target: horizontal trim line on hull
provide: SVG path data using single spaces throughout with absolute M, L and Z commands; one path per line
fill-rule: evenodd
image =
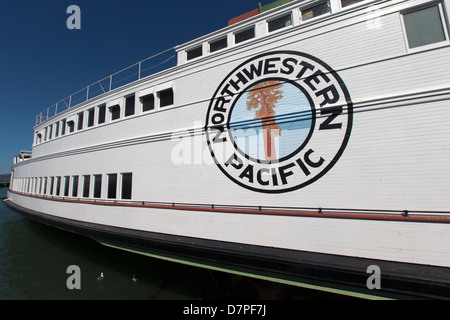
M 445 223 L 450 223 L 450 212 L 429 211 L 389 210 L 349 209 L 325 208 L 303 208 L 281 207 L 248 206 L 226 205 L 215 205 L 179 203 L 171 203 L 140 201 L 133 201 L 127 202 L 115 200 L 108 201 L 103 199 L 95 200 L 90 200 L 74 198 L 54 197 L 26 194 L 11 190 L 9 192 L 23 196 L 45 200 L 81 204 L 102 205 L 106 206 L 129 207 L 193 211 L 239 214 L 275 215 L 305 217 L 347 219 L 374 220 L 412 222 Z

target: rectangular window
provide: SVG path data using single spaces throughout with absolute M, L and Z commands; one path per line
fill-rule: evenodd
M 117 194 L 117 174 L 108 174 L 108 193 L 107 197 L 110 199 L 115 199 Z
M 96 198 L 100 198 L 101 196 L 101 186 L 102 176 L 100 175 L 94 175 L 94 193 L 93 197 Z
M 77 176 L 73 176 L 72 179 L 72 197 L 77 197 L 78 195 L 78 183 L 79 177 Z
M 444 28 L 443 19 L 442 20 L 443 15 L 441 11 L 441 4 L 435 4 L 430 6 L 422 7 L 413 11 L 405 12 L 403 15 L 403 19 L 409 48 L 413 48 L 439 42 L 446 40 L 446 33 Z
M 75 126 L 74 121 L 69 121 L 67 122 L 68 132 L 70 133 L 74 132 L 74 128 Z
M 147 95 L 140 98 L 141 100 L 143 110 L 142 108 L 142 110 L 143 112 L 153 110 L 155 109 L 155 99 L 153 94 L 149 94 L 151 95 Z
M 129 96 L 125 98 L 125 117 L 128 116 L 133 115 L 135 112 L 135 96 L 134 94 L 131 96 Z
M 56 178 L 55 194 L 55 195 L 59 196 L 60 195 L 61 183 L 61 177 L 59 176 L 57 177 Z
M 81 113 L 78 114 L 78 123 L 77 130 L 82 130 L 83 128 L 83 119 L 84 115 L 82 111 Z
M 47 193 L 47 184 L 48 178 L 46 177 L 44 177 L 44 181 L 43 184 L 44 182 L 43 190 L 43 194 L 46 195 Z
M 160 107 L 164 107 L 170 105 L 171 105 L 174 103 L 174 99 L 173 90 L 174 89 L 171 88 L 158 92 L 158 96 L 160 101 Z
M 115 105 L 110 107 L 109 108 L 111 120 L 112 121 L 120 118 L 120 107 L 119 105 Z
M 48 138 L 49 140 L 52 139 L 53 135 L 53 126 L 51 126 L 53 125 L 49 126 L 49 134 Z
M 60 126 L 59 122 L 56 122 L 55 127 L 55 137 L 58 137 L 59 135 L 59 130 Z
M 121 198 L 124 199 L 131 199 L 132 191 L 132 173 L 123 173 L 122 176 L 122 187 Z
M 67 197 L 69 196 L 69 192 L 70 180 L 70 176 L 65 176 L 64 179 L 64 196 Z
M 271 32 L 290 26 L 292 23 L 291 14 L 289 14 L 275 19 L 268 22 L 268 31 Z
M 48 133 L 48 129 L 46 126 L 44 133 L 44 141 L 48 140 L 47 139 Z
M 39 178 L 38 189 L 38 194 L 42 194 L 42 178 Z
M 187 50 L 187 60 L 189 60 L 202 56 L 202 46 L 200 46 L 189 50 Z
M 88 198 L 90 194 L 90 175 L 84 175 L 83 178 L 83 197 Z
M 241 31 L 237 33 L 235 33 L 235 43 L 237 44 L 244 41 L 251 39 L 255 37 L 255 29 L 253 26 L 252 28 Z
M 49 194 L 52 195 L 54 194 L 54 177 L 50 177 L 50 188 L 49 192 L 50 190 Z
M 104 123 L 106 119 L 106 106 L 105 104 L 98 106 L 98 124 Z
M 219 50 L 226 48 L 228 44 L 227 43 L 227 39 L 226 37 L 224 38 L 210 42 L 210 52 L 212 53 Z
M 343 8 L 363 1 L 365 0 L 341 0 L 341 7 Z
M 42 135 L 40 133 L 36 133 L 36 144 L 40 144 L 42 141 Z
M 328 0 L 327 2 L 323 2 L 311 7 L 303 9 L 301 9 L 302 20 L 304 21 L 309 19 L 315 17 L 325 14 L 330 13 L 330 8 Z
M 65 135 L 66 129 L 66 119 L 63 119 L 61 122 L 61 135 Z
M 92 108 L 88 110 L 88 121 L 87 126 L 90 127 L 94 126 L 95 109 L 93 108 Z

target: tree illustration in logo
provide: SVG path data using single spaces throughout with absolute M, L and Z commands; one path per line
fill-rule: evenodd
M 281 136 L 281 128 L 276 122 L 275 116 L 276 112 L 274 109 L 277 101 L 283 97 L 283 91 L 281 90 L 282 84 L 277 80 L 270 80 L 261 82 L 255 85 L 249 90 L 247 98 L 247 110 L 256 109 L 254 120 L 261 120 L 262 125 L 266 160 L 272 160 L 276 159 L 275 144 L 275 137 Z

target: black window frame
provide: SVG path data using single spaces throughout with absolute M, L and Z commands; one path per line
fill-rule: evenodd
M 292 26 L 293 24 L 292 14 L 289 11 L 289 13 L 282 15 L 271 20 L 267 22 L 267 28 L 269 33 L 270 33 Z M 289 23 L 288 24 L 285 22 L 289 21 Z
M 135 114 L 135 94 L 131 94 L 133 95 L 126 96 L 125 99 L 125 117 L 130 116 Z
M 234 43 L 237 44 L 250 40 L 256 37 L 255 28 L 255 26 L 254 26 L 235 32 L 234 35 Z
M 88 116 L 87 123 L 87 127 L 89 128 L 94 126 L 95 122 L 95 108 L 91 108 L 87 110 L 87 118 Z
M 107 198 L 110 199 L 116 199 L 117 197 L 117 175 L 116 173 L 112 173 L 107 175 L 108 177 L 108 182 Z
M 94 174 L 93 177 L 93 198 L 101 198 L 102 190 L 102 175 L 100 174 Z
M 121 181 L 122 179 L 121 186 L 121 199 L 127 200 L 131 200 L 132 198 L 132 180 L 133 176 L 131 172 L 126 172 L 128 173 L 122 173 L 121 176 Z
M 212 41 L 209 43 L 210 53 L 213 53 L 220 50 L 224 49 L 228 47 L 228 39 L 225 35 L 225 37 L 220 38 Z
M 118 104 L 116 104 L 109 107 L 110 119 L 111 121 L 115 121 L 120 119 L 120 112 L 121 114 L 120 105 Z
M 202 56 L 203 54 L 203 49 L 202 45 L 195 47 L 191 49 L 186 50 L 186 57 L 187 61 L 189 61 Z
M 83 175 L 83 184 L 82 197 L 85 198 L 89 198 L 90 196 L 90 182 L 91 178 L 90 175 Z
M 102 104 L 97 107 L 98 109 L 97 122 L 98 124 L 102 124 L 106 122 L 106 104 Z
M 160 108 L 166 107 L 174 104 L 174 92 L 173 88 L 168 88 L 158 92 L 158 94 L 159 104 Z
M 146 112 L 150 111 L 155 110 L 156 104 L 155 96 L 152 92 L 151 94 L 145 95 L 140 97 L 140 99 L 142 106 L 142 112 Z M 150 101 L 147 100 L 150 99 Z
M 72 197 L 76 197 L 78 196 L 78 192 L 79 176 L 77 175 L 73 176 L 72 177 Z

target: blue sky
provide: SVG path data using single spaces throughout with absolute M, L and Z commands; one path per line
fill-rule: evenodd
M 23 150 L 31 150 L 36 114 L 66 97 L 90 84 L 152 55 L 226 26 L 229 19 L 257 8 L 258 0 L 228 0 L 224 1 L 212 0 L 166 0 L 162 1 L 146 0 L 38 0 L 16 0 L 2 2 L 0 16 L 0 174 L 9 173 L 13 157 Z M 70 5 L 77 5 L 81 10 L 81 30 L 69 30 L 66 26 L 66 22 L 70 15 L 65 12 Z M 258 1 L 266 5 L 272 1 Z

